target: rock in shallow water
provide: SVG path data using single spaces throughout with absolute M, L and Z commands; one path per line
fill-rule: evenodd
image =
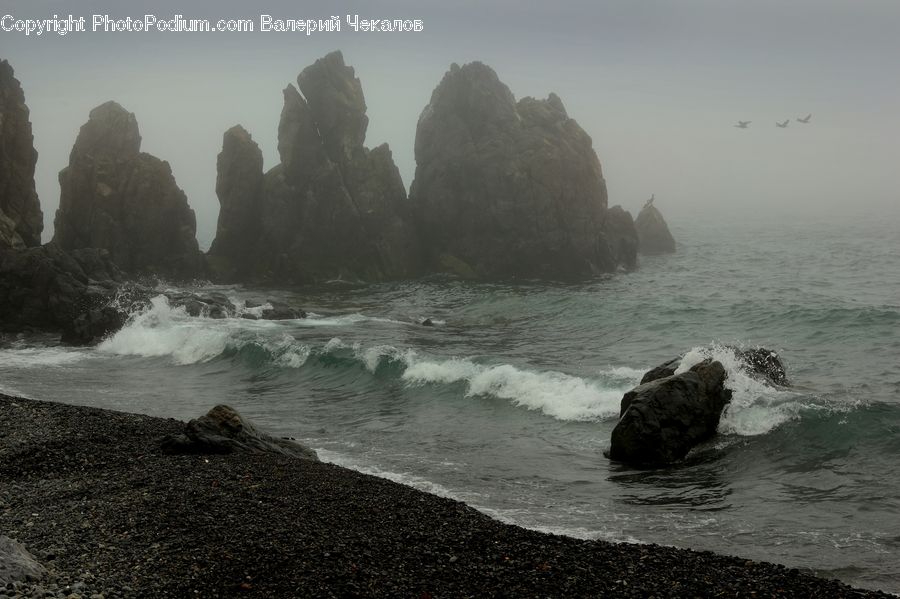
M 644 383 L 625 394 L 622 400 L 620 419 L 612 433 L 609 458 L 640 467 L 650 467 L 667 464 L 681 459 L 697 444 L 711 437 L 715 434 L 722 411 L 731 398 L 731 391 L 725 388 L 727 373 L 721 362 L 707 360 L 680 374 L 668 376 Z
M 731 346 L 730 351 L 734 352 L 747 374 L 774 385 L 785 386 L 789 385 L 784 365 L 777 352 L 761 347 L 749 349 L 742 349 Z M 665 377 L 673 375 L 684 357 L 680 356 L 647 371 L 639 383 L 642 384 Z
M 217 405 L 204 416 L 187 422 L 183 434 L 167 436 L 161 442 L 161 448 L 165 453 L 178 454 L 271 453 L 281 454 L 302 459 L 318 461 L 318 457 L 315 451 L 292 440 L 274 437 L 259 430 L 248 420 L 231 407 L 224 405 Z
M 51 243 L 44 246 L 19 250 L 0 250 L 0 331 L 17 332 L 32 330 L 63 332 L 63 342 L 78 344 L 93 344 L 110 332 L 117 329 L 124 321 L 124 315 L 109 307 L 122 276 L 105 251 L 93 249 L 65 252 L 55 244 Z

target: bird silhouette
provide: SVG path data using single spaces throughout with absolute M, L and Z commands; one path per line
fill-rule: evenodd
M 739 119 L 738 124 L 734 125 L 734 127 L 739 128 L 745 129 L 749 127 L 747 126 L 753 121 L 740 121 Z
M 786 119 L 786 120 L 780 123 L 777 122 L 775 123 L 777 127 L 782 128 L 786 128 L 790 122 L 789 119 Z
M 796 121 L 801 123 L 808 124 L 810 121 L 812 115 L 811 113 L 806 116 L 807 117 L 801 118 L 797 118 Z

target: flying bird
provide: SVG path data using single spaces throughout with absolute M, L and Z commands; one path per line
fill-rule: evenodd
M 747 126 L 753 121 L 740 121 L 739 119 L 738 124 L 734 125 L 734 127 L 739 128 L 745 129 L 749 127 Z
M 812 115 L 811 113 L 806 116 L 807 117 L 801 118 L 797 118 L 796 121 L 806 124 L 809 123 Z
M 775 123 L 777 127 L 782 128 L 786 128 L 790 122 L 789 119 L 786 119 L 786 120 L 780 123 L 777 122 Z

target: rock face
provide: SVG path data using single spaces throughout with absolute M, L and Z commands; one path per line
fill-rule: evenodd
M 23 91 L 18 80 L 14 78 L 14 71 L 5 59 L 0 64 L 0 248 L 17 248 L 40 246 L 43 218 L 35 188 L 34 175 L 37 153 L 33 146 L 33 138 L 31 125 Z
M 54 242 L 44 246 L 19 250 L 0 250 L 0 330 L 7 332 L 37 331 L 62 332 L 64 342 L 76 344 L 91 344 L 124 325 L 125 314 L 109 306 L 123 277 L 105 250 L 87 249 L 64 252 Z
M 415 205 L 422 236 L 432 268 L 470 277 L 487 278 L 521 277 L 572 278 L 587 276 L 634 264 L 634 250 L 626 239 L 633 234 L 633 227 L 618 228 L 624 219 L 621 213 L 610 219 L 605 180 L 590 137 L 567 113 L 560 98 L 552 93 L 545 101 L 526 97 L 518 101 L 490 67 L 477 62 L 460 67 L 454 64 L 441 81 L 419 119 L 415 143 L 416 173 L 410 196 Z
M 653 204 L 652 199 L 644 205 L 635 222 L 639 243 L 639 253 L 646 255 L 655 255 L 667 253 L 672 253 L 676 251 L 676 243 L 669 230 L 668 226 L 661 213 Z
M 291 440 L 273 437 L 256 429 L 254 425 L 229 406 L 217 405 L 204 416 L 186 423 L 184 434 L 166 437 L 162 440 L 161 447 L 166 453 L 213 454 L 236 453 L 275 453 L 308 460 L 319 461 L 315 451 Z
M 130 274 L 190 278 L 201 275 L 203 261 L 197 245 L 195 214 L 189 207 L 184 193 L 176 184 L 169 164 L 151 155 L 140 152 L 141 140 L 135 116 L 114 102 L 108 102 L 91 111 L 89 121 L 82 127 L 71 153 L 69 166 L 60 172 L 61 199 L 55 220 L 55 241 L 64 249 L 105 248 L 119 268 Z
M 304 70 L 298 78 L 299 89 L 291 85 L 284 90 L 284 104 L 278 131 L 278 147 L 281 163 L 263 175 L 259 149 L 241 127 L 227 131 L 218 163 L 217 193 L 222 207 L 217 236 L 209 255 L 219 279 L 307 282 L 339 279 L 380 280 L 406 278 L 420 274 L 419 245 L 412 224 L 412 215 L 404 186 L 387 144 L 368 151 L 363 145 L 368 121 L 362 86 L 352 67 L 346 66 L 340 52 L 331 53 Z
M 693 446 L 714 436 L 723 409 L 731 398 L 731 391 L 724 387 L 727 374 L 722 364 L 716 361 L 703 361 L 686 372 L 646 382 L 625 394 L 622 400 L 620 419 L 612 433 L 608 458 L 640 467 L 650 467 L 668 464 L 684 457 Z

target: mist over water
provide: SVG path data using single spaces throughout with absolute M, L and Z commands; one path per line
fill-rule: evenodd
M 328 460 L 466 502 L 498 518 L 532 528 L 587 538 L 661 543 L 770 560 L 840 578 L 852 584 L 900 592 L 896 562 L 900 539 L 893 524 L 900 515 L 900 363 L 900 297 L 900 222 L 868 213 L 840 219 L 806 218 L 772 223 L 768 215 L 736 219 L 674 213 L 668 218 L 680 247 L 676 255 L 643 259 L 640 270 L 570 286 L 540 283 L 480 284 L 444 279 L 366 286 L 339 284 L 289 290 L 213 287 L 233 299 L 234 311 L 228 319 L 192 318 L 160 296 L 121 331 L 93 349 L 63 348 L 44 338 L 22 338 L 0 347 L 0 388 L 27 396 L 188 419 L 219 403 L 229 403 L 268 430 L 307 442 Z M 622 396 L 649 368 L 681 354 L 683 369 L 708 355 L 724 362 L 734 396 L 720 423 L 719 435 L 672 468 L 637 472 L 604 459 Z M 743 374 L 729 346 L 767 346 L 784 359 L 791 387 L 775 389 Z M 240 319 L 247 299 L 288 301 L 309 311 L 309 319 L 282 321 Z M 419 325 L 428 316 L 438 326 Z

